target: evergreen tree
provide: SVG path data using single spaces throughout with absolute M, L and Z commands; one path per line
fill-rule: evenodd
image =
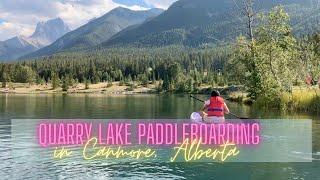
M 67 74 L 66 81 L 67 85 L 69 86 L 73 86 L 75 84 L 75 80 L 73 78 L 71 74 L 69 74 L 68 76 Z
M 168 76 L 169 75 L 166 75 L 163 81 L 162 88 L 164 91 L 169 91 L 170 86 L 170 82 Z
M 4 73 L 2 75 L 2 88 L 6 88 L 7 84 L 7 75 L 8 74 Z
M 53 72 L 52 74 L 51 72 L 51 77 L 52 89 L 55 89 L 59 87 L 60 86 L 59 83 L 60 85 L 60 80 L 57 74 Z
M 62 91 L 68 91 L 69 87 L 68 80 L 65 78 L 63 78 L 62 81 Z
M 85 89 L 89 89 L 89 82 L 86 78 L 85 81 Z

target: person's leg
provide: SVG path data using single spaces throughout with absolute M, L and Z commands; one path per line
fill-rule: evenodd
M 218 117 L 218 122 L 220 123 L 224 123 L 225 121 L 225 117 L 224 116 L 222 117 Z
M 224 117 L 210 116 L 211 117 L 206 117 L 204 118 L 205 122 L 210 123 L 224 123 L 225 122 L 225 118 Z
M 199 113 L 201 116 L 203 121 L 207 121 L 206 120 L 208 116 L 208 114 L 206 112 L 202 111 L 199 112 Z

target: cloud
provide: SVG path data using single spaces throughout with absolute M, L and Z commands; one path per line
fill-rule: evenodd
M 135 5 L 148 8 L 153 8 L 155 7 L 151 4 L 148 4 L 144 1 L 146 0 L 112 0 L 116 3 L 123 4 L 129 6 L 133 6 Z
M 31 35 L 34 30 L 37 23 L 41 21 L 45 21 L 51 19 L 59 17 L 63 19 L 70 27 L 72 30 L 86 23 L 90 20 L 96 17 L 99 17 L 111 10 L 119 6 L 121 6 L 135 10 L 142 10 L 147 8 L 138 5 L 128 4 L 130 5 L 125 5 L 117 3 L 111 0 L 0 0 L 0 17 L 6 23 L 0 23 L 0 40 L 4 40 L 12 37 L 18 35 L 22 35 L 27 36 Z
M 21 35 L 25 36 L 31 34 L 33 31 L 32 27 L 31 27 L 27 24 L 14 24 L 6 22 L 2 22 L 1 24 L 0 22 L 0 41 L 6 40 L 13 37 L 17 35 Z
M 155 7 L 159 8 L 166 9 L 173 3 L 178 0 L 144 0 L 147 4 L 152 5 Z

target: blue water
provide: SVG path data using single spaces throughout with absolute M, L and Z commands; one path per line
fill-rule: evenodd
M 190 112 L 200 109 L 201 105 L 196 101 L 191 99 L 187 96 L 179 95 L 153 95 L 121 96 L 113 97 L 101 95 L 8 95 L 2 94 L 0 98 L 0 179 L 155 179 L 242 179 L 246 180 L 251 179 L 312 179 L 319 179 L 320 175 L 320 140 L 320 116 L 302 113 L 288 114 L 282 114 L 274 110 L 266 112 L 253 109 L 249 107 L 240 105 L 233 103 L 229 103 L 230 108 L 233 112 L 242 116 L 257 118 L 279 118 L 312 119 L 313 131 L 312 162 L 308 163 L 166 163 L 162 162 L 154 163 L 140 163 L 136 162 L 126 163 L 100 161 L 66 160 L 59 161 L 51 159 L 46 152 L 42 151 L 39 147 L 32 144 L 33 137 L 26 136 L 27 132 L 21 130 L 18 134 L 23 137 L 24 142 L 19 146 L 13 146 L 11 134 L 15 128 L 10 119 L 27 119 L 60 118 L 66 119 L 70 118 L 93 119 L 110 119 L 133 118 L 137 119 L 178 118 L 185 119 L 189 118 Z M 38 153 L 40 158 L 34 159 L 33 153 Z M 22 160 L 16 161 L 17 157 Z M 296 152 L 297 156 L 301 152 Z

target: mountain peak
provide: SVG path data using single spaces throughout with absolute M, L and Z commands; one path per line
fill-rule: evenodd
M 65 34 L 70 31 L 69 27 L 65 24 L 61 18 L 56 18 L 43 22 L 37 23 L 36 29 L 34 33 L 30 37 L 18 36 L 12 38 L 2 42 L 0 42 L 0 59 L 12 60 L 20 57 L 24 55 L 35 51 L 41 48 L 50 44 Z
M 119 11 L 126 10 L 130 10 L 130 9 L 120 6 L 119 6 L 115 8 L 110 11 Z
M 120 14 L 118 15 L 122 14 L 126 14 L 132 12 L 133 12 L 133 10 L 120 6 L 118 7 L 117 7 L 106 13 L 105 15 L 111 15 L 115 14 L 117 15 Z
M 20 36 L 16 36 L 5 41 L 9 46 L 23 46 L 28 43 L 27 41 L 27 37 L 19 35 Z
M 37 23 L 37 26 L 41 26 L 52 23 L 64 23 L 64 21 L 59 17 L 56 18 L 47 20 L 48 21 L 42 21 Z
M 35 32 L 34 32 L 30 38 L 37 39 L 41 44 L 46 45 L 51 44 L 49 43 L 53 42 L 63 35 L 70 31 L 69 27 L 66 25 L 62 19 L 58 17 L 59 18 L 52 19 L 44 22 L 40 22 L 37 24 Z
M 146 12 L 146 11 L 155 13 L 159 14 L 165 10 L 158 8 L 153 8 L 142 10 L 132 10 L 125 7 L 120 6 L 118 7 L 117 7 L 113 9 L 109 12 L 107 14 L 114 12 L 137 12 L 141 11 L 139 12 L 143 11 Z

